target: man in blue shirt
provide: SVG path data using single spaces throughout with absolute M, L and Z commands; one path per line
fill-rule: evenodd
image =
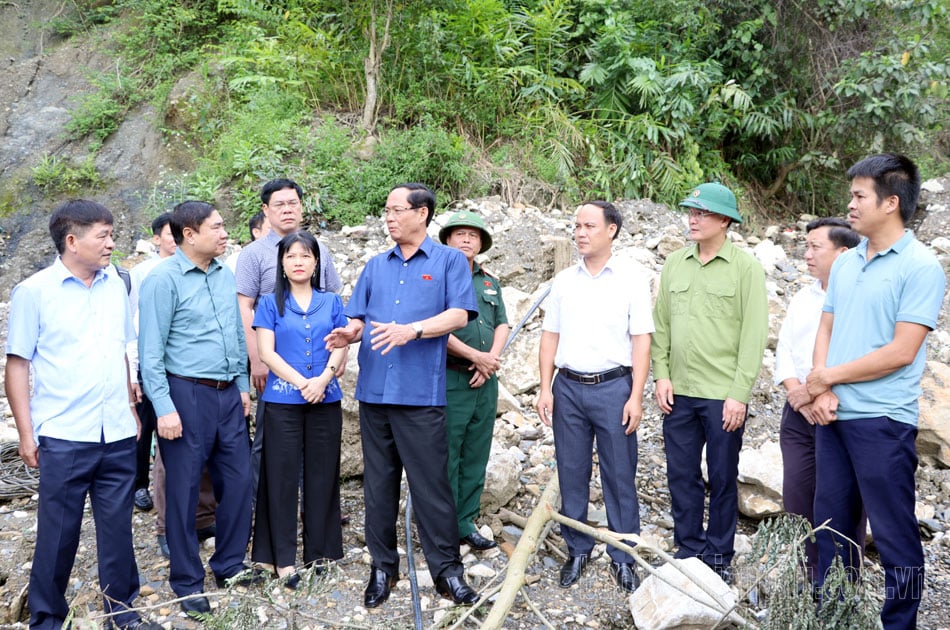
M 344 313 L 351 319 L 346 327 L 334 329 L 325 339 L 329 350 L 361 341 L 358 357 L 360 370 L 355 397 L 360 401 L 360 424 L 364 462 L 365 538 L 374 562 L 363 602 L 370 609 L 384 603 L 398 578 L 399 558 L 397 552 L 396 526 L 402 467 L 406 469 L 426 561 L 438 592 L 460 604 L 472 605 L 479 597 L 464 581 L 454 500 L 447 472 L 446 393 L 447 334 L 462 327 L 478 313 L 468 262 L 460 251 L 435 243 L 425 232 L 435 213 L 435 195 L 422 184 L 403 184 L 390 191 L 385 208 L 386 225 L 397 246 L 369 260 L 359 279 Z
M 198 541 L 194 526 L 202 468 L 207 465 L 218 501 L 216 547 L 210 562 L 218 586 L 246 570 L 244 559 L 251 529 L 251 490 L 248 435 L 244 418 L 249 410 L 247 355 L 238 308 L 234 275 L 214 258 L 224 253 L 227 237 L 222 218 L 211 204 L 187 200 L 174 208 L 171 225 L 178 250 L 148 274 L 141 288 L 139 354 L 144 387 L 155 408 L 161 454 L 166 466 L 166 534 L 171 553 L 169 582 L 178 597 L 203 592 L 205 573 L 198 550 Z M 209 612 L 211 607 L 205 597 L 182 600 L 184 612 Z M 241 583 L 257 578 L 249 575 Z
M 815 522 L 830 520 L 830 527 L 857 542 L 863 506 L 873 529 L 885 576 L 885 595 L 881 618 L 884 629 L 914 629 L 924 582 L 924 560 L 915 513 L 915 473 L 918 461 L 915 444 L 921 379 L 926 357 L 925 338 L 936 327 L 947 279 L 936 257 L 905 228 L 916 209 L 921 183 L 916 165 L 902 154 L 879 154 L 866 158 L 848 169 L 851 196 L 848 219 L 854 229 L 865 237 L 855 248 L 840 255 L 833 265 L 815 345 L 813 368 L 805 382 L 819 426 L 816 432 L 817 483 L 814 508 Z M 838 554 L 847 568 L 856 573 L 860 566 L 860 551 L 844 538 L 824 529 L 816 535 L 819 549 L 819 584 Z
M 139 576 L 133 552 L 131 519 L 138 426 L 125 352 L 126 344 L 135 338 L 126 286 L 109 263 L 114 246 L 112 213 L 93 201 L 72 200 L 55 209 L 50 218 L 49 229 L 59 255 L 53 264 L 20 283 L 11 294 L 5 382 L 7 394 L 19 434 L 19 454 L 28 467 L 41 468 L 35 549 L 31 568 L 28 599 L 31 628 L 62 628 L 69 613 L 65 595 L 79 541 L 86 495 L 91 499 L 98 543 L 99 579 L 105 608 L 118 628 L 161 628 L 128 609 L 139 593 Z M 35 388 L 30 396 L 30 367 Z

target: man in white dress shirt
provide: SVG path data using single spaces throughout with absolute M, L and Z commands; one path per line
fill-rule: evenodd
M 649 370 L 651 335 L 653 328 L 649 279 L 632 264 L 612 254 L 612 243 L 622 227 L 622 216 L 611 203 L 595 200 L 578 207 L 573 235 L 583 261 L 559 273 L 554 280 L 544 319 L 539 355 L 541 386 L 537 407 L 542 422 L 553 427 L 563 515 L 583 523 L 587 520 L 592 470 L 592 452 L 595 435 L 608 525 L 613 532 L 640 534 L 639 508 L 635 480 L 638 457 L 637 431 L 643 415 L 643 392 Z M 595 543 L 593 537 L 563 526 L 562 531 L 570 555 L 560 572 L 559 583 L 564 589 L 572 585 L 581 577 Z M 639 584 L 631 555 L 610 547 L 612 577 L 622 590 L 632 593 Z

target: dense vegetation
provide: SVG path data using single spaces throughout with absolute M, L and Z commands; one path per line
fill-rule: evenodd
M 549 203 L 592 197 L 644 197 L 673 202 L 699 181 L 719 179 L 741 191 L 763 211 L 828 214 L 842 210 L 842 170 L 869 151 L 902 150 L 917 156 L 929 176 L 948 171 L 948 76 L 950 72 L 950 10 L 947 0 L 447 0 L 117 0 L 76 0 L 74 13 L 54 23 L 61 35 L 102 28 L 101 23 L 119 23 L 111 42 L 120 72 L 98 79 L 99 93 L 85 99 L 69 127 L 73 136 L 105 140 L 128 110 L 147 98 L 164 108 L 173 83 L 190 70 L 198 77 L 184 102 L 175 104 L 178 124 L 167 130 L 169 137 L 189 144 L 195 156 L 195 169 L 172 193 L 208 198 L 224 190 L 242 213 L 254 210 L 256 189 L 266 178 L 285 173 L 319 194 L 310 199 L 314 219 L 357 222 L 380 205 L 390 184 L 419 179 L 438 187 L 442 198 L 493 191 L 516 195 L 527 178 Z

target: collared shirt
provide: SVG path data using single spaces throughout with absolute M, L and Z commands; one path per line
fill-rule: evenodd
M 30 409 L 34 435 L 79 442 L 116 442 L 136 435 L 136 422 L 130 410 L 125 345 L 135 338 L 126 286 L 111 266 L 98 271 L 89 287 L 73 275 L 58 257 L 52 265 L 28 278 L 15 287 L 11 296 L 6 353 L 31 361 L 34 388 Z
M 632 336 L 653 333 L 654 325 L 650 307 L 651 300 L 649 280 L 643 270 L 631 262 L 612 255 L 598 275 L 591 275 L 583 261 L 562 271 L 555 277 L 545 310 L 542 330 L 559 334 L 554 366 L 584 373 L 598 373 L 621 366 L 630 367 L 632 358 Z
M 275 352 L 289 365 L 307 379 L 320 375 L 325 370 L 330 354 L 325 347 L 324 338 L 333 328 L 347 326 L 341 298 L 336 294 L 313 290 L 311 300 L 306 310 L 302 309 L 290 294 L 286 297 L 283 317 L 278 312 L 274 294 L 261 296 L 253 321 L 253 328 L 264 328 L 274 332 Z M 263 401 L 289 404 L 307 404 L 298 387 L 276 376 L 272 371 L 268 373 L 266 385 L 262 395 Z M 334 376 L 326 388 L 323 403 L 341 401 L 342 393 Z
M 168 389 L 167 373 L 190 377 L 229 381 L 235 379 L 241 392 L 247 392 L 249 388 L 245 337 L 238 310 L 234 278 L 230 271 L 216 260 L 212 260 L 206 272 L 194 264 L 179 248 L 175 254 L 159 263 L 145 279 L 141 288 L 139 354 L 144 388 L 159 417 L 176 411 Z
M 495 329 L 499 326 L 508 324 L 507 316 L 500 285 L 497 279 L 483 271 L 479 264 L 474 262 L 472 274 L 472 282 L 478 305 L 479 315 L 476 319 L 469 321 L 466 326 L 452 333 L 461 341 L 467 345 L 481 352 L 489 352 L 494 342 Z M 448 357 L 449 362 L 453 361 L 454 357 Z
M 272 231 L 263 237 L 252 242 L 242 249 L 239 254 L 235 274 L 237 293 L 255 299 L 255 307 L 260 296 L 273 293 L 278 266 L 277 253 L 279 243 L 283 237 Z M 327 247 L 318 240 L 318 248 L 320 259 L 320 288 L 333 293 L 338 293 L 342 288 L 342 282 L 335 268 L 332 255 Z
M 820 280 L 816 280 L 800 289 L 790 301 L 779 333 L 773 378 L 775 385 L 781 385 L 786 379 L 796 378 L 803 384 L 813 365 L 814 346 L 825 296 L 825 290 L 821 288 Z
M 372 321 L 406 324 L 430 318 L 452 308 L 459 308 L 469 311 L 469 320 L 479 315 L 467 260 L 459 250 L 438 244 L 428 236 L 409 260 L 405 260 L 398 245 L 372 258 L 366 265 L 344 310 L 347 317 L 362 319 L 365 325 L 358 356 L 360 370 L 356 392 L 356 399 L 368 403 L 425 406 L 444 406 L 446 402 L 445 374 L 447 335 L 414 340 L 383 355 L 371 348 Z
M 833 265 L 823 311 L 835 314 L 826 365 L 831 367 L 855 360 L 891 342 L 897 322 L 909 322 L 935 329 L 946 287 L 946 276 L 937 258 L 916 239 L 910 230 L 906 230 L 904 236 L 887 249 L 867 260 L 868 239 L 863 239 L 855 248 L 840 255 Z M 864 382 L 837 385 L 832 388 L 839 400 L 837 415 L 840 420 L 885 416 L 897 421 L 917 426 L 918 400 L 921 394 L 920 381 L 925 364 L 926 350 L 924 341 L 920 347 L 912 363 L 878 379 Z
M 142 281 L 154 267 L 163 260 L 158 254 L 153 253 L 145 260 L 138 264 L 130 270 L 130 280 L 131 286 L 128 294 L 131 305 L 134 327 L 137 333 L 139 327 L 138 322 L 138 311 L 139 295 L 141 288 Z M 137 340 L 127 345 L 127 354 L 129 362 L 131 375 L 133 379 L 137 378 L 138 367 L 139 366 Z
M 704 264 L 699 260 L 698 243 L 671 253 L 663 267 L 654 315 L 656 330 L 652 340 L 651 354 L 655 379 L 671 379 L 675 394 L 715 400 L 732 399 L 747 403 L 760 369 L 768 331 L 768 309 L 764 270 L 754 257 L 738 248 L 727 239 L 714 258 Z

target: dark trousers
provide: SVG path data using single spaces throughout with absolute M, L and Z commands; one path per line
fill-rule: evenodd
M 884 629 L 914 629 L 924 583 L 924 559 L 915 511 L 915 473 L 918 462 L 915 443 L 917 427 L 884 417 L 835 422 L 818 428 L 816 433 L 817 485 L 815 503 L 815 519 L 821 523 L 830 518 L 829 526 L 856 541 L 861 534 L 862 505 L 874 527 L 874 539 L 885 574 L 885 596 L 881 619 Z M 843 538 L 822 530 L 817 534 L 820 584 L 837 554 L 851 571 L 858 571 L 861 552 Z
M 198 504 L 196 510 L 195 529 L 199 530 L 215 525 L 215 512 L 217 505 L 211 480 L 206 467 L 202 474 L 199 490 Z M 156 514 L 156 534 L 165 536 L 166 475 L 160 449 L 156 454 L 153 471 L 154 491 L 154 502 Z
M 786 512 L 803 516 L 814 528 L 814 502 L 816 478 L 815 469 L 815 426 L 807 422 L 803 415 L 797 412 L 786 402 L 782 414 L 780 430 L 780 444 L 783 461 L 783 505 Z M 810 539 L 805 542 L 806 560 L 806 576 L 810 582 L 814 582 L 818 561 L 817 544 Z
M 375 566 L 395 578 L 399 572 L 396 529 L 402 469 L 406 470 L 420 541 L 432 578 L 461 576 L 463 571 L 459 553 L 459 540 L 455 507 L 447 472 L 447 444 L 444 407 L 373 404 L 360 402 L 361 437 L 364 459 L 365 538 Z
M 782 415 L 780 431 L 780 443 L 783 460 L 783 504 L 786 512 L 803 516 L 814 527 L 816 523 L 814 516 L 814 505 L 816 484 L 815 425 L 811 425 L 802 414 L 795 411 L 786 402 Z M 818 552 L 817 543 L 809 539 L 805 541 L 806 561 L 806 577 L 810 582 L 815 583 L 818 564 Z M 863 555 L 867 520 L 863 513 L 859 523 L 856 541 L 860 546 Z
M 148 488 L 149 484 L 152 438 L 157 426 L 157 418 L 152 403 L 143 393 L 141 402 L 136 404 L 136 411 L 141 424 L 141 432 L 136 447 L 136 466 L 135 489 Z
M 131 518 L 135 473 L 135 437 L 109 443 L 86 443 L 39 437 L 40 476 L 36 542 L 29 584 L 30 628 L 60 629 L 69 612 L 65 596 L 79 543 L 85 500 L 88 492 L 95 521 L 99 583 L 104 595 L 103 603 L 106 613 L 119 613 L 111 620 L 120 626 L 138 620 L 138 613 L 125 611 L 139 594 L 139 576 L 133 552 Z
M 733 432 L 726 432 L 722 427 L 722 409 L 724 401 L 676 395 L 672 412 L 664 417 L 663 430 L 667 460 L 667 470 L 674 522 L 674 543 L 679 547 L 677 557 L 699 557 L 708 565 L 730 565 L 734 554 L 734 541 L 738 515 L 738 496 L 737 483 L 739 452 L 741 448 L 744 426 Z M 710 488 L 708 526 L 704 529 L 705 488 L 701 471 L 702 448 L 705 444 Z
M 254 561 L 283 567 L 296 565 L 298 482 L 302 455 L 305 482 L 303 499 L 304 515 L 303 529 L 304 563 L 309 564 L 322 559 L 339 559 L 343 557 L 339 475 L 342 426 L 342 411 L 340 402 L 323 404 L 287 404 L 271 403 L 267 405 L 264 421 L 268 426 L 263 445 L 260 482 L 257 499 L 252 557 Z
M 251 452 L 250 456 L 252 483 L 252 501 L 256 501 L 260 482 L 262 454 L 263 450 L 265 404 L 259 395 L 257 402 L 255 413 L 255 431 L 251 445 Z
M 589 386 L 559 376 L 553 382 L 554 409 L 553 428 L 558 477 L 562 499 L 561 514 L 586 524 L 592 472 L 592 452 L 595 435 L 600 469 L 601 482 L 609 529 L 618 533 L 640 533 L 640 518 L 635 479 L 638 460 L 638 445 L 636 433 L 625 435 L 623 408 L 631 393 L 631 380 L 624 377 Z M 590 555 L 595 541 L 591 536 L 563 526 L 561 532 L 571 555 Z M 608 546 L 608 554 L 614 562 L 633 562 L 631 555 Z
M 197 536 L 194 528 L 202 469 L 207 466 L 218 503 L 216 514 L 216 549 L 209 562 L 215 576 L 230 577 L 242 570 L 251 527 L 249 444 L 240 396 L 236 384 L 220 390 L 179 378 L 168 377 L 171 396 L 182 422 L 183 436 L 175 440 L 159 439 L 159 445 L 166 468 L 166 535 L 171 552 L 169 582 L 176 595 L 181 596 L 203 591 L 205 572 L 199 554 Z
M 450 484 L 455 498 L 459 534 L 462 538 L 475 532 L 474 522 L 480 512 L 480 501 L 484 485 L 486 468 L 490 453 L 493 429 L 497 410 L 498 386 L 497 378 L 493 377 L 476 389 L 468 385 L 473 373 L 447 369 L 446 373 L 447 389 L 446 421 L 448 445 L 448 471 Z

